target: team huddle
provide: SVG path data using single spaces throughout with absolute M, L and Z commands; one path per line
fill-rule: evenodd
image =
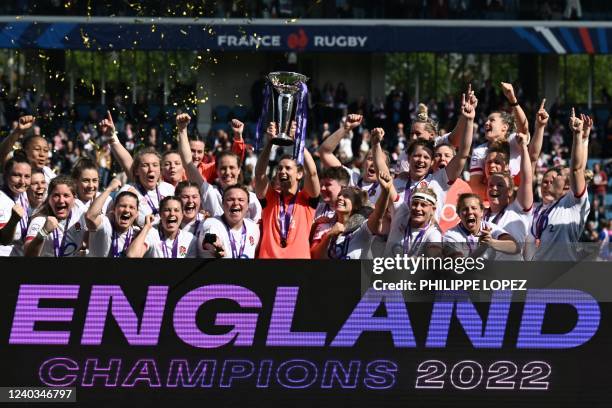
M 411 128 L 410 139 L 395 168 L 390 168 L 388 153 L 383 149 L 384 129 L 371 129 L 370 149 L 360 169 L 345 167 L 334 153 L 344 136 L 363 122 L 361 115 L 350 114 L 339 129 L 324 139 L 317 149 L 321 170 L 307 148 L 299 160 L 270 143 L 278 128 L 272 121 L 267 127 L 250 186 L 242 184 L 242 168 L 246 147 L 242 134 L 244 126 L 238 119 L 230 122 L 234 137 L 231 151 L 223 151 L 211 162 L 204 162 L 204 142 L 188 138 L 189 114 L 177 115 L 178 148 L 161 154 L 153 148 L 140 149 L 133 157 L 119 141 L 111 113 L 100 124 L 100 131 L 110 139 L 112 153 L 127 175 L 128 183 L 113 179 L 104 191 L 99 191 L 98 165 L 84 157 L 75 164 L 71 175 L 56 176 L 48 166 L 49 145 L 42 136 L 26 135 L 36 120 L 31 116 L 20 117 L 17 129 L 0 144 L 3 178 L 0 196 L 0 256 L 89 257 L 368 259 L 379 256 L 482 257 L 493 260 L 579 260 L 577 244 L 590 209 L 585 175 L 591 118 L 571 112 L 569 128 L 573 136 L 570 167 L 555 167 L 545 172 L 541 186 L 542 203 L 534 203 L 534 168 L 541 151 L 548 115 L 542 102 L 536 118 L 534 133 L 530 133 L 527 119 L 508 83 L 501 86 L 513 112 L 491 112 L 485 125 L 486 142 L 472 148 L 475 115 L 478 101 L 470 87 L 462 97 L 458 121 L 452 132 L 440 136 L 435 124 L 422 109 Z M 462 177 L 469 163 L 469 182 Z

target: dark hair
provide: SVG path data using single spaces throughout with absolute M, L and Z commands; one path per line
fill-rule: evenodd
M 297 160 L 292 156 L 294 155 L 286 154 L 279 158 L 277 166 L 278 168 L 278 163 L 279 165 L 281 161 L 286 160 L 292 160 L 296 165 L 297 169 L 299 172 L 303 172 L 303 166 L 297 163 Z
M 183 210 L 183 206 L 182 202 L 179 197 L 172 195 L 174 196 L 167 196 L 162 199 L 159 204 L 159 209 L 161 213 L 161 209 L 170 201 L 176 201 L 180 204 L 181 210 L 182 211 Z
M 78 181 L 82 174 L 83 170 L 93 170 L 98 171 L 98 168 L 95 162 L 91 158 L 83 157 L 78 159 L 73 168 L 71 173 L 71 177 L 76 181 Z
M 346 169 L 341 166 L 334 167 L 324 168 L 321 174 L 320 179 L 322 180 L 327 178 L 328 179 L 336 180 L 342 186 L 348 186 L 350 182 L 350 176 Z
M 28 148 L 30 144 L 32 144 L 35 139 L 39 138 L 46 142 L 47 142 L 47 139 L 44 137 L 40 135 L 31 135 L 24 137 L 21 144 L 24 151 Z
M 356 213 L 360 211 L 364 207 L 368 206 L 369 199 L 366 191 L 356 187 L 343 187 L 338 195 L 346 196 L 351 200 L 352 204 L 352 210 L 351 215 Z
M 239 156 L 233 152 L 229 151 L 222 151 L 216 155 L 215 162 L 215 168 L 218 169 L 219 167 L 220 161 L 225 157 L 232 157 L 236 160 L 237 166 L 239 169 L 241 164 L 241 160 Z
M 484 210 L 484 205 L 482 199 L 478 194 L 472 193 L 462 193 L 464 194 L 460 194 L 457 200 L 457 204 L 456 209 L 458 213 L 463 207 L 463 204 L 465 200 L 473 198 L 478 200 L 481 210 Z
M 15 165 L 20 164 L 26 164 L 31 167 L 32 167 L 27 159 L 26 159 L 20 155 L 16 157 L 15 156 L 7 161 L 4 165 L 3 171 L 3 175 L 5 183 L 5 185 L 7 184 L 7 180 L 11 173 Z
M 172 149 L 172 150 L 165 151 L 161 156 L 161 160 L 163 160 L 166 156 L 170 154 L 174 154 L 179 155 L 179 152 L 176 150 Z
M 70 176 L 64 175 L 59 175 L 51 180 L 48 187 L 48 193 L 47 197 L 45 201 L 41 206 L 32 216 L 32 218 L 39 216 L 49 216 L 54 214 L 49 204 L 49 201 L 53 191 L 57 186 L 62 185 L 68 186 L 72 193 L 75 198 L 77 197 L 77 189 L 75 181 Z
M 435 150 L 434 142 L 428 140 L 418 139 L 411 142 L 408 146 L 407 151 L 407 155 L 410 156 L 415 152 L 416 148 L 420 146 L 424 149 L 428 150 L 432 158 Z
M 508 126 L 508 129 L 506 135 L 508 135 L 514 132 L 516 127 L 515 124 L 514 117 L 510 113 L 503 111 L 494 111 L 490 113 L 493 114 L 499 114 L 502 121 L 502 122 Z
M 115 197 L 114 202 L 117 203 L 123 198 L 126 197 L 134 198 L 136 200 L 137 206 L 138 208 L 139 204 L 139 199 L 137 195 L 130 191 L 124 191 L 122 192 L 121 192 Z
M 510 191 L 512 192 L 512 195 L 514 195 L 514 183 L 512 175 L 509 172 L 505 171 L 503 172 L 495 172 L 490 174 L 489 177 L 489 181 L 493 176 L 498 176 L 504 178 Z
M 229 186 L 224 189 L 222 197 L 224 199 L 227 193 L 233 189 L 237 189 L 241 190 L 246 193 L 247 198 L 247 202 L 250 202 L 250 194 L 247 188 L 243 185 L 239 184 L 234 184 L 236 185 Z
M 196 188 L 199 192 L 200 187 L 197 183 L 190 181 L 180 181 L 175 188 L 174 195 L 179 198 L 181 194 L 184 189 L 192 187 Z
M 499 140 L 494 142 L 488 147 L 487 151 L 487 155 L 488 155 L 494 152 L 503 154 L 504 158 L 506 162 L 509 162 L 510 152 L 510 147 L 509 143 L 505 140 Z

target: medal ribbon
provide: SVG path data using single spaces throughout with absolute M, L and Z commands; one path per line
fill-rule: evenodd
M 466 242 L 468 246 L 469 250 L 469 254 L 471 255 L 472 253 L 476 248 L 478 244 L 476 239 L 473 236 L 471 232 L 464 227 L 462 223 L 459 223 L 460 230 L 461 230 L 466 239 Z
M 412 227 L 409 221 L 408 224 L 404 232 L 403 253 L 412 256 L 418 246 L 422 241 L 424 237 L 425 233 L 430 227 L 430 222 L 424 227 L 420 229 L 414 241 L 411 244 L 412 234 Z
M 374 182 L 367 191 L 369 197 L 373 197 L 376 193 L 376 189 L 378 188 L 379 184 L 378 182 Z M 359 188 L 362 188 L 363 184 L 363 178 L 360 178 L 357 184 Z
M 147 202 L 152 211 L 153 216 L 154 215 L 158 215 L 159 210 L 155 205 L 149 196 L 148 193 L 140 183 L 135 184 L 137 185 L 138 190 Z M 160 195 L 158 186 L 157 185 L 155 189 L 158 201 L 158 205 L 161 200 L 161 196 Z
M 492 212 L 490 208 L 485 209 L 484 214 L 485 221 L 495 224 L 502 218 L 505 213 L 507 206 L 504 206 L 501 211 L 491 220 Z
M 241 236 L 241 241 L 240 250 L 238 251 L 237 247 L 236 242 L 232 233 L 232 231 L 228 223 L 226 222 L 224 217 L 221 218 L 226 228 L 228 236 L 230 243 L 232 254 L 232 258 L 235 259 L 243 258 L 245 248 L 247 239 L 247 232 L 246 225 L 243 221 Z
M 111 249 L 112 251 L 112 257 L 115 258 L 121 257 L 124 253 L 125 254 L 131 242 L 133 235 L 133 229 L 131 226 L 126 233 L 126 235 L 122 251 L 120 253 L 118 249 L 118 243 L 119 235 L 113 228 L 112 243 Z
M 297 201 L 297 192 L 291 199 L 286 210 L 285 205 L 284 198 L 282 192 L 279 196 L 280 203 L 279 218 L 279 225 L 281 242 L 287 242 L 289 230 L 293 215 L 296 199 Z
M 177 258 L 178 252 L 178 240 L 180 233 L 180 229 L 177 233 L 177 235 L 175 238 L 172 246 L 171 253 L 169 253 L 166 243 L 166 240 L 160 228 L 159 233 L 163 254 L 164 254 L 164 258 Z
M 55 228 L 52 234 L 53 238 L 54 252 L 55 257 L 64 257 L 65 245 L 66 237 L 68 233 L 69 226 L 72 214 L 72 212 L 70 211 L 66 220 L 64 230 L 62 237 L 61 244 L 59 238 L 59 226 Z
M 558 199 L 555 203 L 545 210 L 540 213 L 543 207 L 543 203 L 538 207 L 534 215 L 534 221 L 532 225 L 531 231 L 538 242 L 541 238 L 542 234 L 548 225 L 549 219 L 549 215 L 553 209 L 557 206 L 561 199 Z M 535 225 L 535 231 L 533 230 Z

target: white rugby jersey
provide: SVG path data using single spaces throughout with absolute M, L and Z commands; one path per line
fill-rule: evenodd
M 83 201 L 76 197 L 75 202 L 75 206 L 83 207 L 82 208 L 84 212 L 88 211 L 90 207 L 93 200 L 90 200 L 86 202 Z M 108 207 L 112 202 L 113 201 L 111 197 L 109 195 L 105 201 L 102 208 L 102 213 L 105 214 L 107 213 Z M 96 198 L 100 196 L 102 194 L 99 192 L 96 193 Z
M 486 156 L 488 152 L 488 143 L 483 143 L 473 148 L 470 164 L 470 175 L 480 175 L 484 174 Z M 509 143 L 510 151 L 509 169 L 512 176 L 514 176 L 520 173 L 521 155 L 521 150 L 516 140 L 516 133 L 511 133 L 506 141 Z
M 58 227 L 45 238 L 39 257 L 64 257 L 79 256 L 79 250 L 83 244 L 86 232 L 86 227 L 83 210 L 74 205 L 67 219 L 58 222 Z M 40 230 L 44 225 L 47 217 L 39 216 L 32 219 L 28 228 L 25 242 L 28 242 L 35 238 Z
M 29 218 L 28 215 L 30 211 L 29 201 L 25 192 L 21 193 L 15 200 L 4 191 L 0 191 L 0 229 L 5 227 L 12 215 L 12 209 L 15 204 L 19 204 L 24 210 L 24 216 L 16 226 L 14 234 L 11 243 L 8 245 L 0 245 L 0 256 L 23 256 L 23 239 L 26 235 Z
M 186 231 L 179 230 L 177 237 L 174 239 L 163 239 L 163 242 L 158 228 L 151 228 L 145 239 L 146 251 L 144 255 L 145 258 L 194 258 L 197 256 L 196 241 L 194 235 Z
M 260 238 L 260 230 L 258 225 L 250 219 L 245 218 L 243 221 L 243 227 L 239 229 L 229 229 L 220 217 L 211 217 L 204 221 L 201 232 L 198 238 L 198 252 L 200 256 L 207 258 L 212 255 L 203 249 L 205 233 L 216 234 L 220 239 L 223 245 L 224 251 L 224 258 L 232 258 L 255 259 L 256 253 Z
M 464 257 L 469 257 L 479 246 L 479 238 L 472 234 L 459 223 L 459 224 L 445 233 L 443 239 L 444 247 L 450 249 L 455 252 L 459 252 Z M 493 239 L 499 239 L 500 236 L 508 233 L 495 224 L 489 222 L 481 221 L 481 231 L 485 226 L 491 229 L 491 235 Z M 492 259 L 496 251 L 489 247 L 481 256 L 487 259 Z
M 88 257 L 125 257 L 130 244 L 135 238 L 139 231 L 138 227 L 134 226 L 122 233 L 114 233 L 110 219 L 106 215 L 102 215 L 102 224 L 95 230 L 89 230 L 89 250 Z
M 495 260 L 523 260 L 523 248 L 526 241 L 530 226 L 532 213 L 533 208 L 529 208 L 526 212 L 520 205 L 516 199 L 503 210 L 498 213 L 492 213 L 485 211 L 483 219 L 496 225 L 511 235 L 516 241 L 521 249 L 521 252 L 513 255 L 497 252 L 495 256 Z
M 119 193 L 130 190 L 130 188 L 134 188 L 139 199 L 139 209 L 138 207 L 139 214 L 136 223 L 141 226 L 143 226 L 145 222 L 145 217 L 150 214 L 154 213 L 156 214 L 154 223 L 159 222 L 159 203 L 165 197 L 174 195 L 175 187 L 168 183 L 163 181 L 158 184 L 156 189 L 146 191 L 143 196 L 143 193 L 136 184 L 125 184 L 119 191 Z
M 579 260 L 577 248 L 580 236 L 584 228 L 590 209 L 587 188 L 581 195 L 577 196 L 570 190 L 558 200 L 546 206 L 540 204 L 535 207 L 533 211 L 528 242 L 527 259 L 554 261 L 575 261 Z
M 202 202 L 201 206 L 205 211 L 209 212 L 211 216 L 218 217 L 222 216 L 224 212 L 222 204 L 223 200 L 222 201 L 223 192 L 218 186 L 209 184 L 208 182 L 204 181 L 201 186 L 200 193 Z M 249 191 L 249 205 L 246 217 L 256 223 L 260 221 L 262 213 L 262 207 L 255 193 Z
M 391 257 L 397 254 L 403 255 L 418 256 L 424 253 L 428 243 L 437 243 L 441 248 L 442 244 L 442 236 L 440 231 L 432 221 L 426 229 L 410 228 L 410 209 L 407 204 L 402 204 L 396 209 L 395 214 L 392 220 L 388 237 L 384 252 L 384 257 Z
M 331 259 L 371 259 L 371 246 L 374 236 L 374 234 L 370 231 L 366 219 L 361 226 L 354 231 L 348 234 L 342 234 L 336 237 L 336 239 L 331 241 L 328 250 L 328 257 Z
M 376 181 L 372 183 L 365 182 L 362 177 L 360 171 L 354 169 L 350 169 L 345 166 L 341 166 L 349 173 L 350 177 L 349 186 L 356 187 L 367 192 L 369 200 L 372 205 L 375 204 L 381 192 L 381 188 L 380 184 Z
M 394 203 L 392 210 L 393 217 L 398 208 L 404 204 L 408 206 L 410 205 L 411 195 L 417 188 L 422 188 L 427 187 L 432 189 L 436 193 L 437 203 L 435 216 L 438 221 L 442 214 L 447 191 L 449 190 L 452 184 L 449 184 L 449 180 L 447 174 L 446 169 L 440 169 L 435 172 L 429 174 L 424 178 L 422 180 L 416 181 L 409 179 L 403 182 L 403 186 L 398 193 L 399 197 Z

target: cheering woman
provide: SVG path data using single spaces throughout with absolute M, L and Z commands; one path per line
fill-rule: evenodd
M 31 176 L 31 166 L 25 158 L 17 156 L 12 158 L 7 161 L 4 167 L 4 184 L 0 193 L 0 256 L 23 256 L 23 240 L 26 234 L 27 230 L 29 207 L 29 202 L 26 191 L 30 184 Z

